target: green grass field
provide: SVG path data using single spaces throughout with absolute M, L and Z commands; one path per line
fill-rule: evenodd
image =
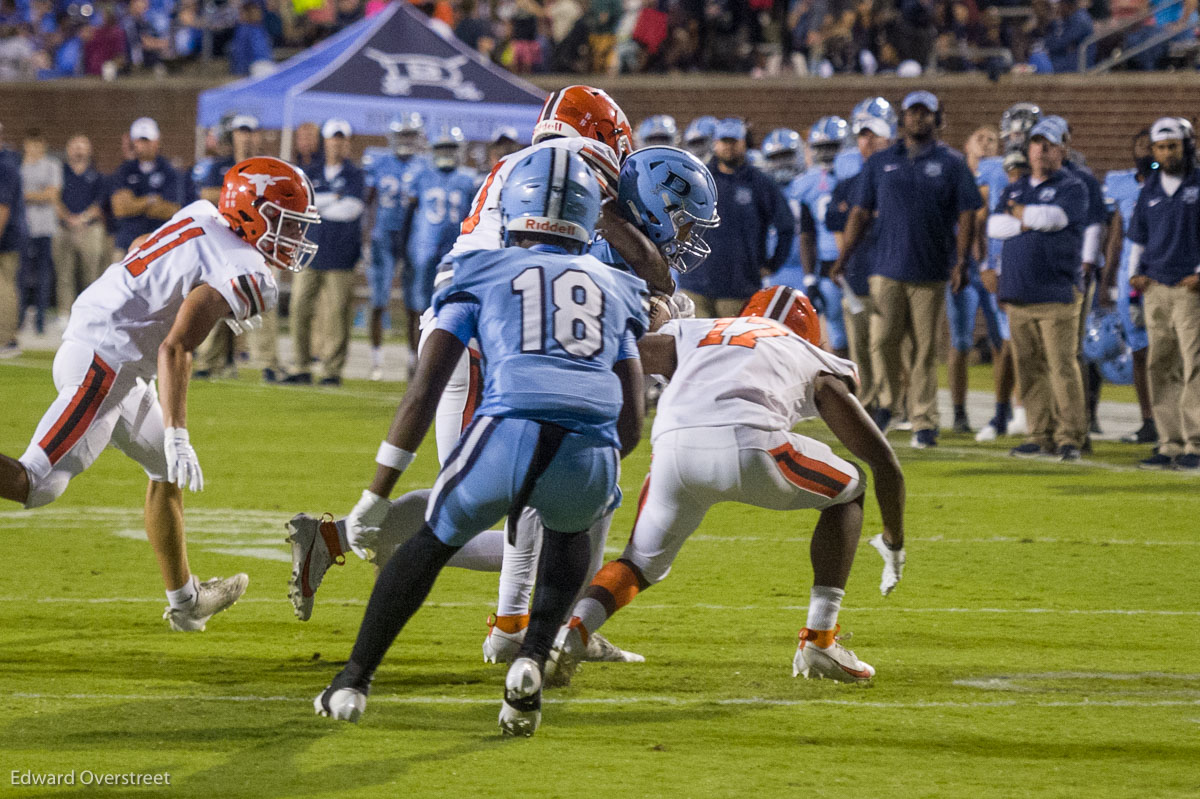
M 898 447 L 909 480 L 908 565 L 904 581 L 886 600 L 878 594 L 879 559 L 864 543 L 880 524 L 872 506 L 840 620 L 858 654 L 879 670 L 871 687 L 793 680 L 790 663 L 811 580 L 806 548 L 815 514 L 783 515 L 741 506 L 718 506 L 683 551 L 670 578 L 642 596 L 604 628 L 612 640 L 647 657 L 646 664 L 586 664 L 570 689 L 548 696 L 542 728 L 532 740 L 503 740 L 495 727 L 504 669 L 481 663 L 480 645 L 495 595 L 495 575 L 448 570 L 379 671 L 367 713 L 357 727 L 316 718 L 310 702 L 348 654 L 370 590 L 372 571 L 355 558 L 325 578 L 311 622 L 295 621 L 284 589 L 289 569 L 283 525 L 296 511 L 346 513 L 373 471 L 372 456 L 398 399 L 396 387 L 352 382 L 343 391 L 267 387 L 246 380 L 192 386 L 189 425 L 207 479 L 204 493 L 187 497 L 191 561 L 200 578 L 246 570 L 252 579 L 245 599 L 198 635 L 171 634 L 160 617 L 165 601 L 150 548 L 141 538 L 144 477 L 137 465 L 110 450 L 58 502 L 34 512 L 0 509 L 0 669 L 5 690 L 0 708 L 0 796 L 320 797 L 1021 797 L 1194 797 L 1200 794 L 1200 534 L 1200 480 L 1173 473 L 1140 473 L 1133 467 L 1143 448 L 1103 444 L 1090 464 L 1071 466 L 1006 459 L 1003 441 L 989 447 L 947 434 L 933 452 Z M 0 451 L 18 456 L 53 393 L 47 354 L 0 365 Z M 610 551 L 623 546 L 650 451 L 647 443 L 625 462 L 626 504 L 614 522 Z M 170 773 L 171 787 L 98 787 L 79 784 L 85 770 L 94 773 Z M 431 485 L 437 463 L 430 444 L 401 482 L 402 489 Z M 76 771 L 76 785 L 54 788 L 13 785 L 14 777 Z

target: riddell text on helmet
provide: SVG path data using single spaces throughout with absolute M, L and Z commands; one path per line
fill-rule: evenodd
M 539 220 L 531 218 L 526 218 L 523 220 L 523 229 L 527 231 L 532 231 L 562 235 L 571 236 L 577 236 L 580 232 L 578 226 L 568 222 L 559 222 L 545 219 Z

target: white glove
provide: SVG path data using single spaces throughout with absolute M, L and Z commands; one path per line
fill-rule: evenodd
M 262 326 L 263 322 L 261 315 L 255 315 L 243 321 L 239 321 L 231 317 L 226 317 L 225 322 L 235 335 L 241 335 Z
M 370 561 L 374 559 L 381 526 L 391 506 L 390 501 L 373 493 L 368 488 L 346 518 L 347 539 L 353 552 L 364 560 Z
M 167 462 L 167 481 L 178 485 L 180 489 L 187 488 L 194 492 L 201 491 L 203 487 L 203 477 L 196 453 L 190 443 L 187 428 L 167 427 L 164 432 L 165 436 L 164 450 Z
M 694 318 L 696 314 L 696 309 L 694 301 L 682 291 L 676 291 L 672 296 L 670 302 L 673 319 L 687 319 Z
M 901 579 L 906 559 L 905 549 L 894 550 L 890 549 L 884 540 L 882 534 L 878 534 L 870 540 L 869 544 L 878 551 L 884 561 L 884 565 L 880 585 L 881 595 L 888 596 Z

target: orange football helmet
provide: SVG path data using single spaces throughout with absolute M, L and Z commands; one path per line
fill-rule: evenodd
M 602 142 L 611 148 L 621 164 L 633 150 L 632 139 L 632 128 L 626 115 L 607 93 L 602 90 L 583 85 L 573 85 L 552 93 L 544 105 L 533 133 L 533 144 L 554 136 L 590 138 Z
M 259 250 L 272 265 L 295 272 L 306 267 L 317 251 L 317 245 L 305 237 L 309 227 L 320 222 L 312 186 L 308 178 L 300 169 L 274 157 L 252 157 L 236 164 L 225 174 L 223 187 L 218 202 L 218 209 L 236 234 Z
M 754 316 L 773 320 L 781 323 L 802 338 L 817 346 L 821 345 L 821 331 L 819 318 L 809 299 L 802 292 L 786 286 L 772 286 L 757 291 L 747 302 L 741 311 L 740 316 Z

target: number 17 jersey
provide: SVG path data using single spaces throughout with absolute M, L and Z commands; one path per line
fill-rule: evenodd
M 618 361 L 637 357 L 636 341 L 647 328 L 647 287 L 642 279 L 604 264 L 589 255 L 569 255 L 561 250 L 540 245 L 530 249 L 510 247 L 499 250 L 478 250 L 451 257 L 453 275 L 436 293 L 432 301 L 439 327 L 453 333 L 465 344 L 472 336 L 479 341 L 484 371 L 483 396 L 475 415 L 531 419 L 558 424 L 572 431 L 597 436 L 619 447 L 615 424 L 623 403 L 620 383 L 612 368 Z
M 672 320 L 659 329 L 658 334 L 674 336 L 678 366 L 659 400 L 651 440 L 669 431 L 692 427 L 718 427 L 738 425 L 767 430 L 789 431 L 798 421 L 819 416 L 813 399 L 815 379 L 824 373 L 848 380 L 857 390 L 858 378 L 854 362 L 837 357 L 813 345 L 774 320 L 756 317 Z
M 241 323 L 274 307 L 279 293 L 272 272 L 260 251 L 234 234 L 211 202 L 200 200 L 181 209 L 120 262 L 113 264 L 73 303 L 63 339 L 87 346 L 113 367 L 122 366 L 142 377 L 150 378 L 157 370 L 157 351 L 170 330 L 186 296 L 203 282 L 217 290 L 230 305 L 232 318 Z

